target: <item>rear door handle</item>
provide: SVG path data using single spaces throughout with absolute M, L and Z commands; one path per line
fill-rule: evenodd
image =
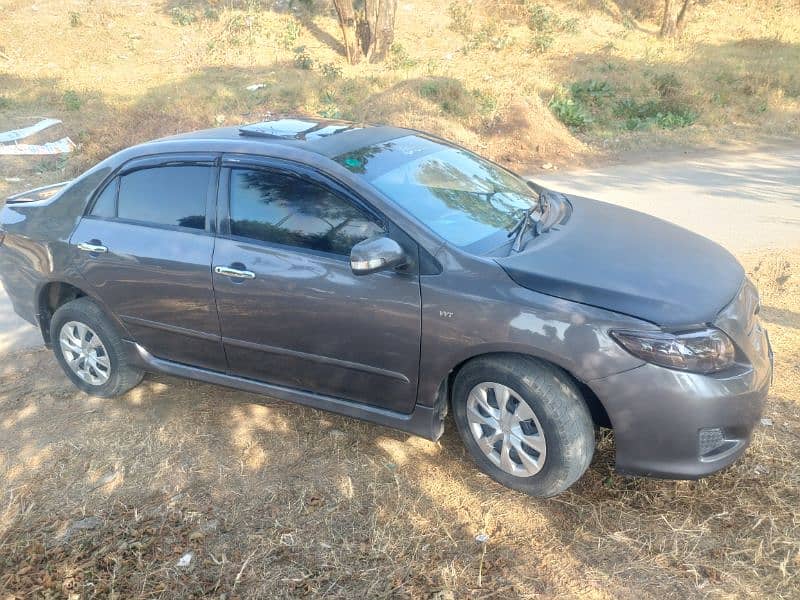
M 220 266 L 214 267 L 214 272 L 218 274 L 233 278 L 244 279 L 255 279 L 255 274 L 251 271 L 237 269 L 230 267 Z
M 108 253 L 108 247 L 98 244 L 94 244 L 85 242 L 83 243 L 78 243 L 77 248 L 83 251 L 94 253 Z

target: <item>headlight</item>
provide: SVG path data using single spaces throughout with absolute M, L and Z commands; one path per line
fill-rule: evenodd
M 648 362 L 669 368 L 705 374 L 720 371 L 732 365 L 735 358 L 735 348 L 729 337 L 719 329 L 708 328 L 682 333 L 674 333 L 654 331 L 611 331 L 612 337 L 632 354 Z

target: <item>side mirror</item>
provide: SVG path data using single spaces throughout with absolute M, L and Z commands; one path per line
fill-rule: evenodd
M 350 258 L 351 269 L 355 275 L 365 275 L 402 266 L 407 263 L 407 258 L 401 246 L 393 239 L 383 236 L 376 236 L 364 240 L 352 247 Z

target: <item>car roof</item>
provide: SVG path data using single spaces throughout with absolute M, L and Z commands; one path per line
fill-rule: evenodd
M 303 116 L 274 119 L 240 126 L 217 128 L 195 131 L 162 138 L 155 141 L 242 141 L 255 142 L 262 141 L 271 145 L 284 145 L 304 150 L 330 158 L 368 146 L 419 133 L 412 130 L 398 127 L 364 124 L 338 120 L 323 119 Z

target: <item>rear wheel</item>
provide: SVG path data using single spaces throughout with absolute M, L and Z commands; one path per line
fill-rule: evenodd
M 543 361 L 511 355 L 475 359 L 463 367 L 454 382 L 453 395 L 453 412 L 461 437 L 478 466 L 493 479 L 513 489 L 541 497 L 553 496 L 565 490 L 581 477 L 590 464 L 595 447 L 594 426 L 590 413 L 576 385 L 563 371 Z
M 78 388 L 90 395 L 101 397 L 112 397 L 121 395 L 137 385 L 142 380 L 143 371 L 129 364 L 126 359 L 122 340 L 114 325 L 94 302 L 87 298 L 80 298 L 62 305 L 53 316 L 51 323 L 51 338 L 55 355 L 67 375 Z

